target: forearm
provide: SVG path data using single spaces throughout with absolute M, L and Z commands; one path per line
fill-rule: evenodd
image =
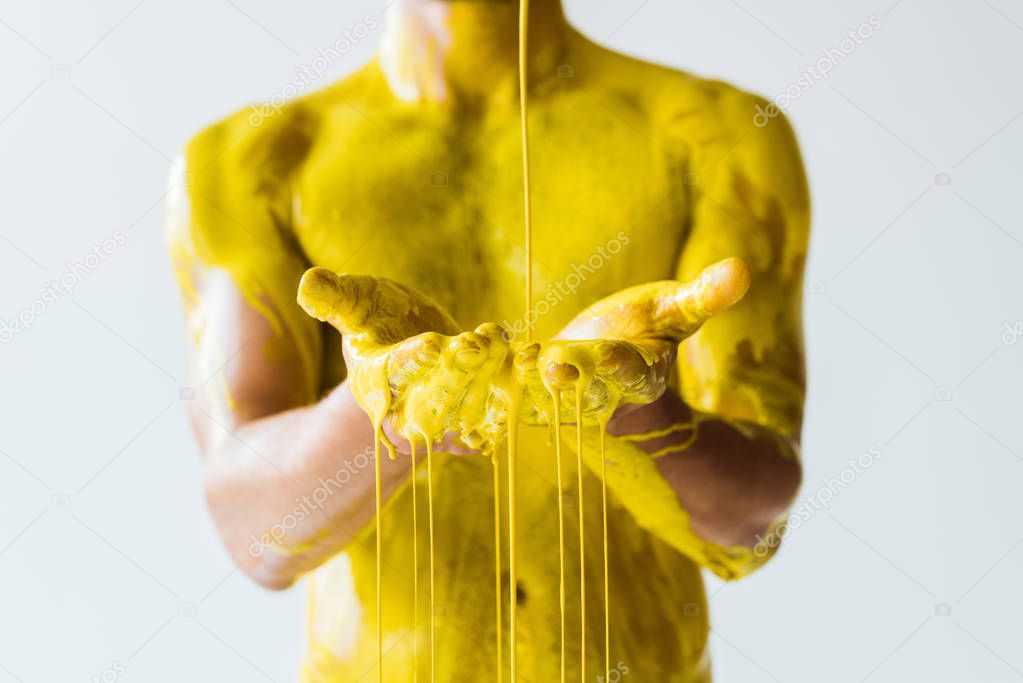
M 373 427 L 344 383 L 318 403 L 235 426 L 230 434 L 224 433 L 207 447 L 204 474 L 207 501 L 222 538 L 235 561 L 251 578 L 268 587 L 283 588 L 292 584 L 301 574 L 315 568 L 352 542 L 375 517 L 375 472 Z M 407 479 L 411 467 L 407 459 L 391 460 L 385 454 L 381 461 L 381 480 L 385 500 Z
M 656 460 L 659 472 L 675 492 L 680 505 L 689 514 L 691 531 L 704 540 L 721 545 L 752 547 L 758 534 L 762 534 L 789 506 L 800 485 L 801 467 L 792 445 L 781 437 L 755 425 L 743 425 L 741 430 L 725 421 L 703 415 L 693 441 L 692 431 L 682 430 L 663 437 L 634 441 L 646 453 L 670 452 Z M 609 433 L 616 436 L 642 435 L 692 421 L 692 411 L 671 391 L 649 406 L 615 417 L 609 425 Z

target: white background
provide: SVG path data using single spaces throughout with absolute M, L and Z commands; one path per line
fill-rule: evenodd
M 806 495 L 817 493 L 856 456 L 877 445 L 883 455 L 792 533 L 777 561 L 739 585 L 710 584 L 717 680 L 726 682 L 1017 681 L 1023 679 L 1020 620 L 1023 525 L 1022 335 L 1004 333 L 1023 317 L 1023 171 L 1023 6 L 1012 0 L 798 0 L 701 3 L 667 0 L 573 1 L 567 13 L 587 34 L 629 53 L 721 78 L 772 97 L 873 14 L 883 27 L 789 106 L 811 177 L 815 215 L 806 304 L 810 389 L 805 437 Z M 267 0 L 109 0 L 0 2 L 0 319 L 11 320 L 39 298 L 45 284 L 118 230 L 128 241 L 0 351 L 0 683 L 89 682 L 120 662 L 129 681 L 293 681 L 303 643 L 303 590 L 266 594 L 233 569 L 208 520 L 200 490 L 198 458 L 178 395 L 183 383 L 184 327 L 162 237 L 163 196 L 170 159 L 196 129 L 247 103 L 275 95 L 316 52 L 383 5 L 381 1 L 280 3 Z M 372 34 L 333 68 L 331 80 L 364 63 L 379 36 Z

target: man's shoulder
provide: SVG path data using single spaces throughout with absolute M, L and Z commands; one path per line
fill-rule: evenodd
M 685 70 L 644 60 L 597 45 L 589 42 L 582 52 L 601 73 L 601 82 L 608 88 L 625 94 L 628 98 L 641 103 L 648 112 L 654 125 L 661 126 L 678 124 L 711 128 L 717 134 L 733 131 L 744 132 L 768 103 L 763 98 L 740 87 L 722 80 L 701 76 Z
M 352 106 L 359 106 L 358 100 L 365 97 L 373 73 L 372 65 L 366 65 L 339 81 L 317 87 L 312 82 L 300 88 L 297 80 L 284 85 L 274 94 L 262 101 L 251 104 L 203 128 L 190 139 L 183 151 L 185 165 L 193 172 L 222 170 L 244 175 L 288 172 L 302 162 L 332 110 L 346 103 Z

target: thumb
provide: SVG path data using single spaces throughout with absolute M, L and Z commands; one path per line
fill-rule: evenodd
M 700 326 L 715 315 L 729 308 L 743 298 L 749 288 L 751 277 L 749 267 L 742 259 L 733 257 L 715 263 L 705 268 L 697 279 L 688 283 L 676 283 L 661 294 L 655 308 L 652 323 L 654 336 L 680 341 L 696 332 Z
M 749 267 L 740 258 L 729 258 L 707 267 L 696 280 L 686 283 L 675 281 L 660 281 L 637 285 L 614 294 L 593 304 L 574 319 L 557 335 L 559 339 L 590 339 L 607 338 L 631 340 L 650 338 L 679 342 L 691 335 L 707 320 L 740 300 L 750 285 Z
M 424 295 L 391 280 L 365 275 L 353 275 L 339 274 L 325 268 L 310 268 L 303 276 L 298 289 L 298 302 L 307 313 L 316 319 L 329 323 L 343 334 L 379 345 L 391 345 L 422 332 L 435 331 L 450 334 L 457 332 L 457 324 L 440 305 Z

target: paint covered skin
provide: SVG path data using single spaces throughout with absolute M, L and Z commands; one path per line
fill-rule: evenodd
M 341 333 L 352 392 L 375 426 L 378 458 L 386 418 L 398 436 L 410 443 L 440 444 L 452 433 L 459 444 L 483 451 L 498 465 L 498 448 L 524 416 L 554 428 L 556 480 L 564 491 L 561 433 L 565 417 L 576 423 L 578 500 L 585 500 L 584 431 L 578 425 L 595 424 L 601 431 L 600 463 L 606 460 L 606 425 L 616 410 L 629 403 L 651 403 L 665 392 L 677 345 L 696 332 L 705 321 L 739 301 L 749 287 L 749 269 L 740 259 L 728 259 L 708 267 L 694 283 L 659 282 L 635 286 L 591 305 L 564 328 L 561 339 L 542 343 L 508 341 L 508 331 L 491 322 L 456 336 L 444 336 L 458 326 L 434 301 L 395 282 L 366 276 L 347 276 L 316 267 L 306 272 L 300 284 L 297 301 L 312 316 L 335 327 Z M 564 512 L 559 520 L 559 577 L 562 681 L 566 680 L 566 620 Z M 585 534 L 579 534 L 580 650 L 584 650 L 587 629 Z M 429 508 L 431 584 L 435 578 L 432 523 L 436 512 Z M 517 515 L 518 490 L 509 483 L 509 510 L 509 515 Z M 377 546 L 377 587 L 382 586 L 382 548 Z M 508 468 L 517 466 L 518 448 L 509 443 Z M 432 480 L 432 450 L 427 448 L 428 487 Z M 500 548 L 500 512 L 495 517 L 496 547 Z M 578 506 L 578 529 L 585 528 L 584 506 Z M 495 500 L 500 500 L 499 468 L 495 472 Z M 499 615 L 503 598 L 498 589 L 494 612 Z M 585 680 L 586 658 L 580 655 L 581 680 Z M 510 544 L 508 558 L 517 557 L 517 543 Z M 382 660 L 382 636 L 378 634 L 378 660 Z M 606 470 L 601 468 L 603 505 Z M 574 403 L 565 402 L 565 392 L 574 393 Z M 608 539 L 605 533 L 600 544 L 605 553 Z M 517 652 L 517 642 L 511 642 L 510 651 Z M 385 441 L 393 458 L 395 448 Z
M 708 264 L 738 256 L 750 266 L 750 291 L 739 304 L 714 318 L 681 345 L 674 386 L 697 410 L 733 420 L 753 422 L 794 440 L 799 434 L 803 395 L 800 289 L 808 226 L 807 193 L 795 140 L 782 117 L 759 129 L 753 123 L 756 99 L 730 87 L 609 53 L 574 34 L 561 61 L 578 65 L 572 78 L 539 80 L 532 101 L 535 298 L 549 303 L 536 322 L 536 339 L 551 339 L 584 308 L 628 287 L 661 280 L 692 281 Z M 337 85 L 296 102 L 253 126 L 247 110 L 207 130 L 190 143 L 185 159 L 190 178 L 171 199 L 189 201 L 189 221 L 171 227 L 172 250 L 191 318 L 201 335 L 202 304 L 191 297 L 191 270 L 199 265 L 224 269 L 277 332 L 265 352 L 305 378 L 292 403 L 312 402 L 344 377 L 339 337 L 310 318 L 294 300 L 307 267 L 387 278 L 429 296 L 449 314 L 432 320 L 444 335 L 522 318 L 521 181 L 514 101 L 476 112 L 404 102 L 395 97 L 376 61 Z M 700 565 L 732 579 L 752 571 L 766 559 L 745 548 L 725 548 L 704 542 L 688 529 L 688 516 L 648 455 L 627 441 L 608 438 L 612 661 L 625 663 L 636 680 L 706 681 L 707 620 Z M 476 681 L 494 677 L 492 470 L 488 457 L 435 456 L 437 680 Z M 544 427 L 523 427 L 519 437 L 518 669 L 523 680 L 556 680 L 559 674 L 556 490 L 551 446 Z M 354 543 L 310 576 L 306 682 L 352 681 L 375 669 L 376 655 L 374 529 L 369 526 L 364 543 Z M 386 680 L 413 679 L 411 495 L 407 487 L 389 500 L 381 520 L 385 549 L 383 611 Z M 587 669 L 601 672 L 604 659 L 599 481 L 586 473 Z M 569 678 L 579 675 L 578 530 L 575 515 L 565 514 Z M 574 426 L 565 426 L 564 493 L 575 490 Z M 590 472 L 599 472 L 598 429 L 584 429 L 584 456 Z M 428 675 L 427 633 L 420 623 L 418 668 L 421 681 Z M 420 589 L 419 620 L 432 609 Z M 426 519 L 425 496 L 419 495 L 419 520 Z M 428 572 L 420 550 L 420 588 Z
M 467 447 L 493 454 L 505 438 L 509 421 L 553 424 L 553 394 L 582 392 L 575 404 L 566 402 L 563 419 L 577 422 L 580 402 L 586 423 L 598 424 L 623 405 L 652 403 L 666 391 L 677 345 L 695 332 L 708 319 L 739 301 L 749 288 L 749 269 L 740 259 L 728 259 L 710 266 L 691 284 L 667 281 L 634 286 L 591 305 L 570 322 L 556 340 L 541 343 L 509 341 L 510 332 L 495 323 L 486 323 L 469 332 L 458 333 L 457 324 L 435 301 L 398 283 L 373 276 L 338 274 L 320 267 L 307 270 L 299 286 L 298 303 L 312 316 L 340 331 L 353 394 L 377 426 L 390 416 L 395 432 L 407 440 L 422 439 L 438 444 L 451 432 Z M 509 418 L 508 408 L 514 400 L 522 414 Z

